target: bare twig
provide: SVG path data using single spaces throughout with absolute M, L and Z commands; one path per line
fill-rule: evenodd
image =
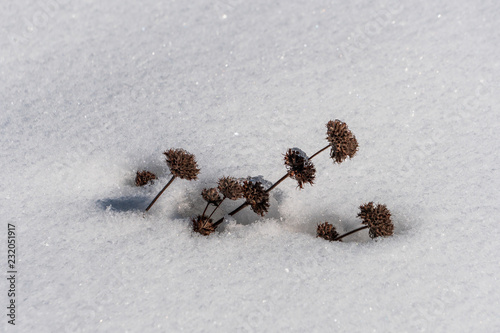
M 177 177 L 173 175 L 171 179 L 169 181 L 165 186 L 156 196 L 146 209 L 145 211 L 147 212 L 154 204 L 157 200 L 170 185 L 175 179 Z

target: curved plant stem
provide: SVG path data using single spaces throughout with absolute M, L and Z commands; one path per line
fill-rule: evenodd
M 269 192 L 277 186 L 289 176 L 289 173 L 288 173 L 285 175 L 276 182 L 269 188 L 266 191 L 267 194 Z M 249 205 L 249 203 L 247 202 L 245 202 L 231 212 L 228 214 L 231 216 L 235 215 L 237 213 Z M 224 217 L 223 217 L 218 220 L 218 221 L 214 223 L 215 228 L 216 227 L 222 223 L 224 219 Z M 216 210 L 218 208 L 217 206 Z
M 309 160 L 313 158 L 325 150 L 331 146 L 330 144 L 325 147 L 321 149 L 310 157 L 309 156 Z
M 157 200 L 170 185 L 175 179 L 177 177 L 173 175 L 171 179 L 169 181 L 165 186 L 156 196 L 146 209 L 145 211 L 147 212 L 154 204 Z
M 249 205 L 247 204 L 249 203 L 245 202 L 237 208 L 228 214 L 231 216 L 235 215 L 237 213 L 243 209 L 247 206 Z M 221 224 L 224 220 L 224 217 L 222 217 L 214 223 L 214 227 L 216 227 Z
M 276 182 L 269 188 L 266 191 L 266 193 L 268 193 L 276 187 L 291 174 L 288 173 L 286 174 Z M 330 144 L 325 147 L 321 149 L 312 155 L 309 159 L 310 160 L 331 146 Z
M 351 231 L 339 236 L 332 241 L 338 241 L 345 237 L 362 230 L 369 228 L 369 226 L 364 226 L 357 229 Z
M 224 196 L 220 203 L 216 206 L 208 218 L 209 220 L 211 217 L 220 206 L 222 203 L 226 198 L 225 196 Z
M 270 187 L 266 190 L 266 193 L 268 193 L 276 187 L 283 181 L 287 178 L 289 177 L 289 173 L 287 173 Z
M 207 202 L 206 206 L 202 214 L 202 216 L 205 216 L 205 214 L 210 204 L 210 203 Z
M 237 208 L 228 214 L 231 216 L 232 216 L 236 214 L 243 209 L 249 205 L 249 204 L 250 203 L 246 202 L 237 207 Z M 224 219 L 224 217 L 221 217 L 218 221 L 214 223 L 215 228 L 216 227 L 222 223 Z
M 290 174 L 288 173 L 287 173 L 277 181 L 269 188 L 265 191 L 268 193 L 276 187 L 283 181 L 287 178 L 288 178 Z M 234 215 L 249 205 L 249 204 L 250 203 L 246 202 L 237 207 L 236 209 L 229 213 L 230 217 Z M 309 160 L 313 158 L 331 146 L 330 144 L 315 153 L 310 157 L 309 156 Z M 215 228 L 216 227 L 222 223 L 224 219 L 224 217 L 223 217 L 218 220 L 218 221 L 214 223 Z

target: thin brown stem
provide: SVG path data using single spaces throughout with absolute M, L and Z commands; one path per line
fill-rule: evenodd
M 288 178 L 290 174 L 288 173 L 287 173 L 276 182 L 269 188 L 265 192 L 268 193 L 276 187 L 283 181 L 287 178 Z M 246 202 L 237 207 L 236 209 L 229 213 L 230 217 L 234 215 L 249 205 L 249 204 L 250 203 Z M 321 149 L 310 157 L 309 156 L 309 160 L 313 158 L 328 148 L 331 145 L 327 145 L 327 146 Z M 224 217 L 223 217 L 218 220 L 218 221 L 214 223 L 215 228 L 216 227 L 222 223 L 224 219 Z
M 147 212 L 154 204 L 157 200 L 170 185 L 175 179 L 177 177 L 173 175 L 171 179 L 169 181 L 165 186 L 156 196 L 146 209 L 145 211 Z
M 235 215 L 236 214 L 240 211 L 248 206 L 249 204 L 248 202 L 245 202 L 228 214 L 231 216 Z M 289 174 L 288 173 L 282 177 L 269 188 L 266 191 L 266 193 L 270 192 L 273 189 L 283 181 L 287 178 L 288 178 Z M 223 217 L 218 220 L 218 221 L 214 223 L 215 228 L 216 227 L 222 223 L 224 219 Z
M 208 218 L 209 220 L 215 212 L 220 206 L 222 203 L 226 198 L 225 195 L 224 197 L 220 202 L 215 208 L 212 212 Z
M 357 229 L 351 231 L 339 236 L 332 241 L 338 241 L 345 237 L 357 232 L 363 230 L 367 228 L 369 228 L 369 226 L 365 226 L 361 227 Z
M 266 190 L 267 193 L 274 189 L 277 186 L 291 174 L 287 173 L 270 187 L 270 188 Z M 325 150 L 329 147 L 331 146 L 329 145 L 327 145 L 327 146 L 321 149 L 314 154 L 310 157 L 309 156 L 309 160 L 313 158 Z
M 241 205 L 231 212 L 228 214 L 231 216 L 235 215 L 237 213 L 249 205 L 249 204 L 250 203 L 246 202 L 242 204 Z M 224 219 L 224 217 L 221 217 L 218 221 L 214 223 L 215 228 L 216 227 L 222 223 Z
M 312 159 L 319 154 L 331 146 L 330 144 L 325 147 L 321 149 L 310 157 L 309 156 L 309 160 Z
M 202 216 L 205 216 L 206 210 L 207 212 L 208 207 L 210 204 L 211 203 L 207 202 L 206 206 L 202 214 Z
M 283 181 L 287 178 L 288 178 L 290 174 L 288 173 L 286 174 L 282 177 L 270 187 L 266 190 L 266 193 L 268 193 L 276 187 Z

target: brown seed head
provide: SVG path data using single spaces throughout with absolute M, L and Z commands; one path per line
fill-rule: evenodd
M 222 198 L 219 193 L 217 189 L 218 188 L 206 188 L 202 190 L 202 196 L 204 200 L 208 203 L 216 205 L 216 206 L 220 204 L 222 200 Z
M 360 206 L 360 212 L 358 215 L 363 221 L 362 223 L 369 226 L 369 233 L 371 238 L 375 238 L 381 236 L 385 237 L 393 235 L 394 226 L 391 220 L 391 214 L 385 205 L 381 205 L 379 204 L 375 207 L 372 201 L 368 203 Z
M 231 200 L 236 200 L 243 197 L 243 188 L 241 184 L 238 180 L 233 177 L 223 177 L 219 179 L 218 186 L 219 191 L 223 194 L 223 196 Z
M 154 179 L 157 179 L 156 175 L 148 171 L 144 170 L 142 171 L 137 171 L 135 181 L 136 186 L 142 186 L 146 185 L 151 182 L 152 183 Z
M 337 120 L 333 121 L 331 120 L 326 124 L 327 130 L 327 139 L 330 143 L 332 147 L 330 153 L 331 157 L 334 161 L 338 163 L 342 163 L 347 157 L 352 158 L 356 154 L 358 147 L 358 143 L 355 137 L 344 122 Z
M 192 218 L 193 227 L 193 231 L 201 234 L 205 236 L 207 236 L 214 232 L 216 228 L 213 224 L 211 218 L 210 220 L 207 216 L 203 216 L 199 215 L 195 218 Z
M 200 171 L 198 168 L 194 155 L 189 153 L 182 149 L 171 149 L 163 153 L 166 155 L 166 162 L 169 168 L 173 175 L 182 179 L 192 180 L 196 180 L 198 175 Z
M 336 231 L 336 228 L 328 222 L 324 222 L 324 223 L 318 225 L 317 228 L 317 236 L 326 240 L 331 241 L 335 240 L 339 235 Z
M 297 149 L 288 149 L 288 151 L 285 155 L 284 160 L 289 174 L 291 178 L 295 179 L 298 183 L 298 187 L 303 188 L 303 184 L 306 183 L 314 184 L 315 174 L 316 171 L 314 166 L 303 152 Z
M 251 205 L 251 209 L 256 213 L 262 216 L 266 214 L 270 205 L 269 202 L 269 195 L 264 189 L 261 182 L 254 182 L 246 180 L 243 183 L 243 194 L 247 201 Z

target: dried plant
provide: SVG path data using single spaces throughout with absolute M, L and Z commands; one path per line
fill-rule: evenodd
M 333 241 L 340 235 L 336 232 L 336 228 L 328 222 L 324 222 L 324 223 L 318 225 L 317 228 L 317 237 L 319 237 L 329 241 Z
M 356 154 L 358 147 L 358 143 L 355 137 L 349 129 L 345 123 L 339 120 L 329 121 L 327 124 L 327 139 L 330 143 L 331 147 L 330 157 L 337 163 L 342 163 L 347 157 L 352 158 Z
M 219 179 L 218 186 L 219 191 L 221 192 L 224 197 L 229 199 L 232 200 L 236 200 L 243 197 L 243 188 L 239 181 L 236 178 L 232 177 L 223 177 Z
M 264 187 L 260 181 L 252 181 L 249 176 L 249 179 L 243 181 L 242 188 L 242 196 L 246 199 L 244 203 L 229 213 L 230 216 L 233 216 L 246 207 L 250 205 L 252 210 L 259 215 L 264 216 L 267 212 L 270 206 L 269 201 L 269 194 L 270 189 L 265 190 Z M 215 227 L 219 226 L 224 220 L 224 217 L 222 217 L 214 223 Z M 210 216 L 211 217 L 215 211 L 215 209 Z
M 217 188 L 221 194 L 222 193 L 223 197 L 209 216 L 209 219 L 220 206 L 225 199 L 236 200 L 243 197 L 243 188 L 239 180 L 233 177 L 223 177 L 219 179 Z M 215 225 L 218 226 L 218 224 Z
M 252 210 L 259 215 L 264 216 L 267 212 L 270 205 L 269 202 L 269 195 L 267 191 L 263 187 L 261 182 L 253 182 L 246 179 L 243 184 L 243 194 L 245 198 L 247 203 L 250 205 Z
M 207 210 L 209 205 L 212 204 L 216 206 L 217 207 L 220 205 L 223 200 L 217 188 L 204 188 L 201 193 L 203 198 L 207 203 L 204 210 L 201 216 L 205 216 L 206 210 Z
M 216 206 L 219 205 L 222 200 L 222 197 L 221 197 L 217 188 L 206 188 L 202 190 L 202 196 L 205 201 L 209 204 L 212 204 Z
M 359 206 L 361 212 L 357 215 L 363 220 L 362 222 L 365 226 L 356 229 L 339 236 L 334 239 L 336 241 L 340 240 L 345 237 L 362 230 L 369 228 L 369 234 L 371 238 L 392 236 L 393 234 L 394 226 L 391 220 L 391 214 L 385 205 L 377 204 L 377 207 L 374 206 L 373 202 L 368 202 L 370 203 Z
M 289 177 L 297 180 L 299 189 L 303 189 L 303 184 L 308 183 L 313 185 L 316 171 L 314 165 L 309 161 L 318 155 L 329 148 L 331 148 L 331 157 L 339 164 L 348 157 L 353 157 L 357 151 L 358 145 L 356 138 L 347 127 L 347 125 L 339 120 L 331 121 L 327 122 L 327 139 L 330 143 L 309 157 L 298 148 L 289 149 L 285 156 L 285 164 L 288 172 L 265 191 L 266 195 L 275 188 L 282 182 Z M 258 204 L 251 205 L 253 210 L 260 214 L 265 214 L 269 206 L 268 200 Z M 231 217 L 252 203 L 247 201 L 229 213 Z M 223 218 L 221 218 L 213 225 L 217 226 L 223 222 Z
M 205 236 L 207 236 L 214 232 L 216 228 L 213 223 L 211 219 L 207 217 L 202 215 L 198 215 L 197 217 L 192 219 L 192 223 L 193 231 L 201 234 Z
M 225 199 L 236 200 L 243 197 L 243 187 L 239 180 L 233 177 L 223 177 L 219 179 L 217 188 L 204 189 L 202 192 L 202 196 L 207 203 L 207 204 L 202 214 L 196 218 L 200 221 L 210 221 L 211 228 L 216 229 L 221 222 L 216 223 L 212 223 L 211 217 L 216 211 L 220 206 Z M 208 208 L 209 204 L 213 204 L 216 206 L 208 217 L 205 214 Z M 201 233 L 204 229 L 193 229 L 193 230 Z
M 302 155 L 308 162 L 325 150 L 331 148 L 330 154 L 336 163 L 341 163 L 348 157 L 352 158 L 356 153 L 358 148 L 358 144 L 356 139 L 345 123 L 339 120 L 334 121 L 330 120 L 326 125 L 327 129 L 327 138 L 329 144 L 307 158 L 307 155 L 298 149 L 294 148 L 295 151 L 300 151 L 299 155 Z M 302 189 L 301 183 L 299 179 L 302 179 L 302 183 L 308 182 L 307 180 L 311 180 L 310 182 L 312 185 L 315 175 L 315 169 L 311 162 L 311 167 L 308 167 L 304 174 L 300 174 L 299 178 L 292 177 L 292 173 L 290 167 L 287 163 L 287 159 L 285 154 L 285 164 L 287 167 L 289 172 L 281 178 L 268 189 L 267 193 L 273 189 L 288 177 L 291 177 L 295 179 L 299 182 L 299 187 Z
M 310 160 L 330 147 L 330 155 L 335 163 L 342 163 L 347 157 L 352 158 L 358 150 L 358 142 L 345 123 L 339 120 L 331 120 L 326 124 L 327 130 L 327 139 L 329 144 L 309 157 L 301 150 L 297 148 L 290 148 L 284 155 L 284 164 L 288 172 L 272 185 L 265 189 L 262 182 L 250 179 L 241 181 L 233 177 L 223 177 L 219 179 L 217 187 L 203 189 L 201 195 L 207 204 L 202 214 L 192 219 L 193 231 L 205 235 L 211 234 L 224 221 L 223 217 L 214 223 L 211 218 L 225 199 L 236 200 L 242 198 L 246 199 L 244 203 L 229 213 L 230 216 L 234 215 L 244 208 L 248 206 L 256 213 L 263 216 L 268 212 L 270 204 L 269 193 L 283 181 L 289 177 L 297 181 L 299 189 L 303 189 L 304 184 L 314 185 L 316 170 L 314 165 Z M 363 221 L 364 226 L 340 236 L 336 231 L 335 227 L 327 222 L 317 225 L 317 236 L 331 241 L 340 241 L 343 237 L 369 227 L 370 237 L 389 236 L 393 234 L 393 226 L 390 219 L 391 214 L 384 204 L 375 206 L 371 202 L 360 207 L 361 211 L 358 215 Z M 166 162 L 172 174 L 171 178 L 165 186 L 156 196 L 146 209 L 147 212 L 176 178 L 191 180 L 196 180 L 200 171 L 194 155 L 189 153 L 182 149 L 169 149 L 163 153 L 166 157 Z M 141 171 L 136 174 L 136 186 L 142 186 L 158 178 L 149 171 Z M 211 204 L 215 207 L 209 216 L 204 215 Z
M 197 165 L 194 155 L 189 153 L 182 149 L 170 149 L 163 154 L 166 155 L 166 162 L 172 174 L 172 177 L 162 190 L 159 192 L 146 209 L 146 213 L 152 207 L 157 200 L 170 185 L 177 177 L 183 179 L 192 180 L 196 180 L 198 175 L 200 171 Z
M 149 183 L 153 183 L 153 180 L 157 179 L 156 175 L 148 171 L 144 170 L 142 171 L 137 171 L 135 181 L 136 186 L 144 186 L 148 184 Z
M 293 149 L 289 149 L 284 158 L 285 162 L 285 165 L 287 168 L 289 176 L 290 177 L 298 182 L 298 187 L 303 188 L 304 183 L 314 184 L 315 174 L 316 170 L 313 164 L 309 160 L 305 154 L 300 149 L 295 148 Z
M 172 174 L 176 177 L 183 179 L 192 180 L 196 180 L 198 175 L 200 171 L 197 165 L 194 155 L 189 153 L 182 149 L 168 149 L 170 150 L 163 152 L 166 157 L 166 162 Z
M 360 206 L 360 212 L 358 215 L 363 221 L 362 223 L 369 227 L 369 234 L 371 238 L 392 236 L 393 234 L 394 226 L 391 220 L 391 212 L 387 209 L 386 205 L 377 204 L 377 207 L 374 206 L 373 201 L 368 203 Z

